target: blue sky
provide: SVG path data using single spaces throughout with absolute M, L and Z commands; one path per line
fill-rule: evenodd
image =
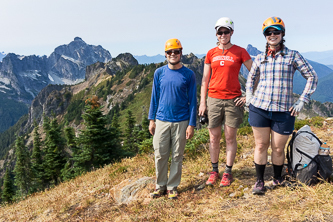
M 235 24 L 235 32 L 232 38 L 231 43 L 244 47 L 251 44 L 260 50 L 264 50 L 265 40 L 261 32 L 261 25 L 266 18 L 273 16 L 280 16 L 286 24 L 286 43 L 287 47 L 303 52 L 333 50 L 333 29 L 331 28 L 332 0 L 281 0 L 277 1 L 257 0 L 209 0 L 205 1 L 193 0 L 171 0 L 165 1 L 149 0 L 15 0 L 1 0 L 0 7 L 0 25 L 1 29 L 0 38 L 0 52 L 11 52 L 22 55 L 50 55 L 57 46 L 70 43 L 77 36 L 82 38 L 87 44 L 100 45 L 109 51 L 114 58 L 120 53 L 128 52 L 134 55 L 150 55 L 163 54 L 165 40 L 172 38 L 178 38 L 182 43 L 185 53 L 205 54 L 209 49 L 215 46 L 216 40 L 214 26 L 218 18 L 226 16 L 231 18 Z

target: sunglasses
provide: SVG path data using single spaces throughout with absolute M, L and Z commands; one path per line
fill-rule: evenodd
M 271 36 L 272 34 L 275 35 L 279 35 L 283 32 L 280 30 L 276 30 L 272 31 L 267 31 L 263 34 L 266 36 Z
M 222 34 L 226 35 L 230 34 L 230 31 L 221 31 L 217 32 L 217 35 L 224 35 Z
M 181 50 L 169 50 L 165 52 L 169 55 L 172 55 L 173 52 L 176 56 L 177 55 L 181 53 Z

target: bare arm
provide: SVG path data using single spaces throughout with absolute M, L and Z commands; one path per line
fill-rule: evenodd
M 206 97 L 208 86 L 209 81 L 211 73 L 211 64 L 204 64 L 204 70 L 202 79 L 201 90 L 200 98 L 199 115 L 201 116 L 205 113 L 206 109 Z
M 249 72 L 252 66 L 252 62 L 253 63 L 252 59 L 250 59 L 248 60 L 243 63 L 248 70 Z
M 234 101 L 236 106 L 240 106 L 242 107 L 246 102 L 246 97 L 238 97 L 240 98 L 236 98 Z M 243 63 L 248 70 L 249 72 L 252 66 L 252 62 L 253 63 L 252 59 L 250 59 L 248 60 Z

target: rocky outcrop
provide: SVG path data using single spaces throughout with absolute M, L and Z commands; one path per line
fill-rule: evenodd
M 121 61 L 122 62 L 126 65 L 129 66 L 133 66 L 138 65 L 138 61 L 134 58 L 132 54 L 128 53 L 121 53 L 123 54 L 119 54 L 116 58 L 111 61 L 112 62 L 117 62 Z
M 150 201 L 150 192 L 154 189 L 155 185 L 155 179 L 151 177 L 142 177 L 144 178 L 128 179 L 127 179 L 123 181 L 119 184 L 110 189 L 109 193 L 112 199 L 118 204 L 127 204 L 135 200 L 143 200 L 144 204 Z
M 103 70 L 105 69 L 105 63 L 99 62 L 96 63 L 91 65 L 90 65 L 86 67 L 85 80 L 89 80 L 90 78 L 94 76 L 98 73 L 99 73 Z M 108 71 L 109 73 L 107 74 L 112 74 L 110 73 L 112 72 Z
M 200 59 L 196 57 L 193 53 L 190 53 L 190 54 L 182 56 L 181 60 L 184 65 L 190 69 L 195 72 L 196 76 L 196 81 L 197 85 L 201 85 L 202 78 L 203 72 L 204 62 L 204 58 L 200 58 Z
M 26 128 L 32 126 L 34 119 L 35 121 L 39 122 L 41 118 L 44 112 L 47 116 L 51 116 L 51 112 L 53 112 L 57 115 L 62 114 L 62 113 L 66 107 L 67 107 L 68 103 L 67 99 L 64 99 L 63 93 L 60 92 L 66 87 L 63 85 L 49 85 L 43 89 L 35 98 L 32 102 L 30 107 L 28 117 L 29 115 L 28 120 Z M 59 105 L 62 104 L 61 106 Z

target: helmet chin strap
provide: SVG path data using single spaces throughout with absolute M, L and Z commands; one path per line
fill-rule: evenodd
M 225 44 L 221 44 L 224 46 L 229 44 L 230 42 L 230 38 L 229 41 Z M 222 51 L 223 49 L 222 54 L 223 56 L 224 52 L 224 48 L 222 46 Z

